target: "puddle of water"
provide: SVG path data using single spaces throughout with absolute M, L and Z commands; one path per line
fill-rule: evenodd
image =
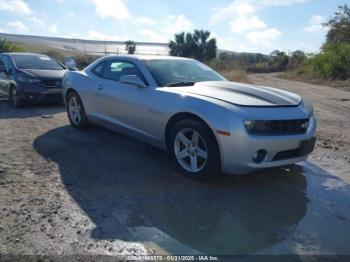
M 176 192 L 164 190 L 140 199 L 136 202 L 126 221 L 126 227 L 132 235 L 158 254 L 171 254 L 175 255 L 192 254 L 238 255 L 261 254 L 350 254 L 350 248 L 346 246 L 350 239 L 350 193 L 349 186 L 339 179 L 330 175 L 310 164 L 306 163 L 301 166 L 295 166 L 290 170 L 279 169 L 262 172 L 239 178 L 226 178 L 216 181 L 209 185 L 198 185 L 194 187 L 185 187 Z

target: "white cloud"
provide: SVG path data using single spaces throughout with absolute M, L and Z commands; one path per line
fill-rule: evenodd
M 138 24 L 147 25 L 155 25 L 159 23 L 155 20 L 147 17 L 137 17 L 133 20 Z
M 98 15 L 103 18 L 107 18 L 109 17 L 113 18 L 117 20 L 124 20 L 130 18 L 130 15 L 128 10 L 126 6 L 123 1 L 124 0 L 90 0 L 95 6 L 97 14 Z
M 163 29 L 164 32 L 168 33 L 173 34 L 181 32 L 190 30 L 192 27 L 192 22 L 185 17 L 185 16 L 181 14 L 179 15 L 170 15 L 166 17 L 166 20 L 165 25 Z
M 246 39 L 251 43 L 253 44 L 260 45 L 270 46 L 272 45 L 272 41 L 277 39 L 278 38 L 282 35 L 280 31 L 276 28 L 270 28 L 265 30 L 259 31 L 255 31 L 251 32 L 246 35 Z
M 29 15 L 33 12 L 32 11 L 26 2 L 22 0 L 0 0 L 0 10 L 3 11 L 13 12 L 18 14 L 25 15 Z
M 260 0 L 256 1 L 259 6 L 264 7 L 281 6 L 290 6 L 296 4 L 303 3 L 308 1 L 310 0 Z
M 228 5 L 221 8 L 215 9 L 211 18 L 209 22 L 213 25 L 229 20 L 236 16 L 243 17 L 249 16 L 258 11 L 266 8 L 280 6 L 290 6 L 295 4 L 304 3 L 310 0 L 234 0 Z
M 27 27 L 20 21 L 16 20 L 18 21 L 15 21 L 8 23 L 8 26 L 13 27 L 16 31 L 20 33 L 27 32 L 29 31 Z
M 238 17 L 229 23 L 231 27 L 231 31 L 238 33 L 242 33 L 249 30 L 262 29 L 267 27 L 266 23 L 261 20 L 256 16 L 247 17 L 243 16 L 239 17 Z
M 303 31 L 306 32 L 323 32 L 327 31 L 327 28 L 322 25 L 326 20 L 326 18 L 319 15 L 313 15 L 310 20 L 309 25 L 303 28 Z
M 144 29 L 140 31 L 140 35 L 141 35 L 147 39 L 148 41 L 155 42 L 166 42 L 170 40 L 165 36 L 159 33 L 149 29 Z
M 32 15 L 29 19 L 32 23 L 36 30 L 45 32 L 50 33 L 58 33 L 58 31 L 57 26 L 53 24 L 49 24 L 45 21 L 37 17 L 33 16 Z
M 54 33 L 58 33 L 58 30 L 56 26 L 54 25 L 50 25 L 48 28 L 49 32 Z
M 192 27 L 192 22 L 185 17 L 185 16 L 181 14 L 179 15 L 170 15 L 166 16 L 166 18 L 156 23 L 157 27 L 157 28 L 152 30 L 147 28 L 144 28 L 138 33 L 142 36 L 148 40 L 146 41 L 157 42 L 168 42 L 176 33 L 189 31 Z
M 255 12 L 255 8 L 251 3 L 251 1 L 247 0 L 236 0 L 232 2 L 229 5 L 219 9 L 215 10 L 211 18 L 210 23 L 215 25 L 226 20 L 228 20 L 232 18 L 233 17 L 240 16 L 240 17 L 249 15 Z
M 277 28 L 268 24 L 259 17 L 259 12 L 264 9 L 273 7 L 284 6 L 286 7 L 306 2 L 310 0 L 232 0 L 229 4 L 223 7 L 215 9 L 210 20 L 210 24 L 213 26 L 224 23 L 228 24 L 230 29 L 233 34 L 229 37 L 222 38 L 218 40 L 218 46 L 227 49 L 243 51 L 264 52 L 268 51 L 268 48 L 276 48 L 276 42 L 282 35 L 281 31 Z
M 115 41 L 124 41 L 129 39 L 129 36 L 125 36 L 111 35 L 99 32 L 95 30 L 93 30 L 89 32 L 87 36 L 88 39 L 97 40 Z
M 227 7 L 215 11 L 211 19 L 211 24 L 215 25 L 216 24 L 229 20 L 230 30 L 235 33 L 243 33 L 255 30 L 263 29 L 267 28 L 267 24 L 259 18 L 257 14 L 258 9 L 258 5 L 254 4 L 255 0 L 236 0 L 230 3 Z M 264 5 L 268 4 L 265 1 Z

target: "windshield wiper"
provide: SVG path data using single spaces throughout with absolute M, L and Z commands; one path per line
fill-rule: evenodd
M 172 87 L 187 86 L 191 86 L 195 85 L 196 82 L 190 81 L 184 81 L 180 82 L 176 82 L 165 85 L 167 87 Z

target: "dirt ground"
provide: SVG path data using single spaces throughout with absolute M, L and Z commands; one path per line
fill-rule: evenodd
M 85 131 L 75 130 L 69 126 L 64 106 L 35 106 L 19 109 L 11 108 L 5 98 L 0 101 L 0 256 L 18 256 L 27 255 L 68 256 L 84 255 L 93 256 L 111 256 L 137 254 L 193 254 L 237 255 L 258 254 L 336 255 L 350 255 L 350 158 L 350 93 L 330 88 L 279 79 L 272 75 L 263 74 L 249 76 L 252 83 L 278 87 L 298 93 L 314 104 L 319 123 L 317 148 L 308 161 L 288 168 L 280 168 L 258 172 L 243 177 L 223 176 L 210 182 L 200 183 L 185 178 L 175 170 L 169 156 L 162 151 L 101 128 L 93 127 Z

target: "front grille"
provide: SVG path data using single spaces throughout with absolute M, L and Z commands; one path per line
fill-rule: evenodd
M 61 86 L 61 80 L 59 79 L 53 80 L 49 79 L 51 80 L 41 80 L 41 85 L 48 88 L 60 88 Z
M 299 149 L 293 149 L 295 150 L 282 151 L 276 154 L 276 155 L 273 159 L 273 161 L 280 161 L 290 159 L 297 158 L 302 156 L 302 154 Z
M 314 150 L 316 142 L 316 137 L 313 137 L 313 138 L 301 142 L 299 148 L 295 149 L 278 152 L 273 159 L 273 161 L 279 161 L 306 156 L 312 152 Z
M 251 134 L 256 135 L 286 135 L 301 134 L 305 134 L 307 131 L 309 124 L 309 120 L 307 119 L 303 119 L 299 120 L 266 120 L 268 121 L 262 120 L 254 121 L 254 125 L 247 131 Z
M 63 101 L 63 97 L 62 94 L 48 94 L 47 96 L 46 94 L 44 100 L 47 101 Z

